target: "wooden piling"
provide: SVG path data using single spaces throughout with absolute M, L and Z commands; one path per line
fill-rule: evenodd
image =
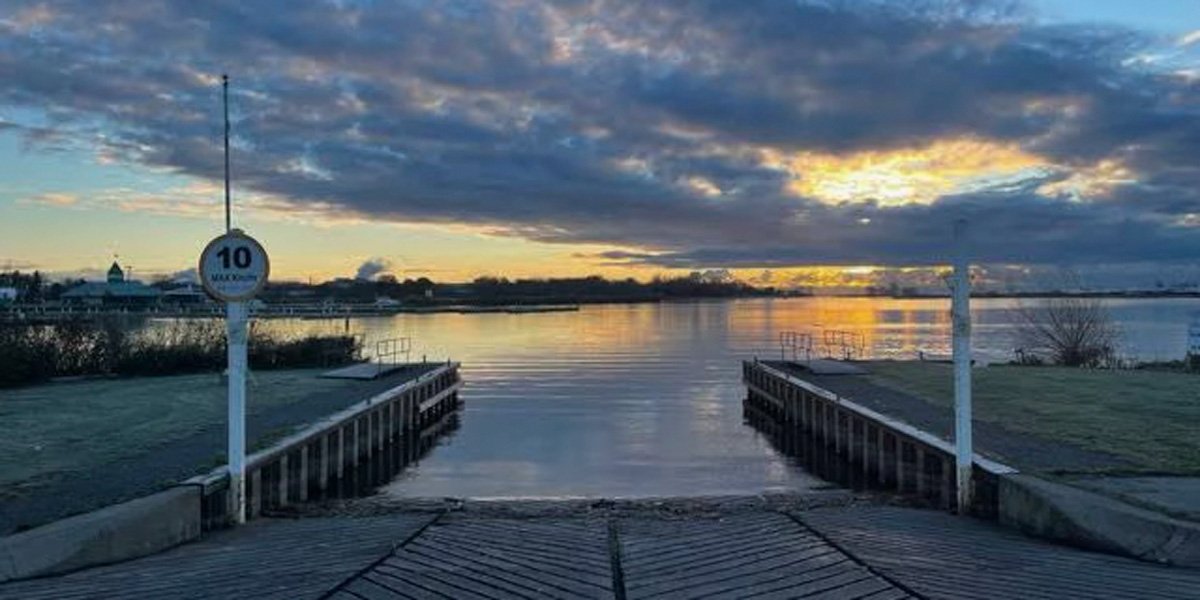
M 461 383 L 457 363 L 447 363 L 368 400 L 352 406 L 249 457 L 246 464 L 247 518 L 260 517 L 264 509 L 282 507 L 327 495 L 336 483 L 343 484 L 352 478 L 367 477 L 367 481 L 376 481 L 381 476 L 390 475 L 395 456 L 405 456 L 407 451 L 394 452 L 393 444 L 408 444 L 407 436 L 420 434 L 423 423 L 437 423 L 458 406 L 457 390 Z M 197 476 L 184 484 L 201 486 L 202 523 L 205 528 L 224 526 L 228 519 L 226 505 L 229 497 L 228 475 L 223 467 L 207 475 Z M 430 400 L 422 410 L 422 399 Z
M 805 432 L 851 469 L 863 473 L 865 480 L 931 501 L 942 507 L 951 507 L 955 493 L 955 447 L 947 441 L 834 394 L 786 371 L 787 366 L 773 361 L 743 362 L 743 377 L 748 388 L 748 399 L 759 404 L 785 427 Z M 998 476 L 1016 471 L 999 463 L 975 456 L 973 469 L 977 494 L 973 510 L 980 514 L 996 514 Z

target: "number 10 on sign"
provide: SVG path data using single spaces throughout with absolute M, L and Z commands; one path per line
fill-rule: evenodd
M 261 244 L 239 230 L 235 229 L 210 241 L 201 254 L 199 270 L 202 285 L 214 297 L 227 303 L 228 367 L 228 468 L 230 481 L 229 512 L 234 522 L 244 522 L 246 506 L 245 495 L 245 384 L 247 365 L 247 301 L 259 292 L 266 283 L 269 272 L 269 259 Z

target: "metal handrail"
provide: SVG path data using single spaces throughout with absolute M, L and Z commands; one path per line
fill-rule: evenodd
M 390 366 L 401 364 L 398 359 L 402 354 L 404 357 L 404 363 L 408 363 L 411 352 L 411 337 L 399 337 L 379 340 L 376 343 L 376 350 L 374 358 L 381 371 L 385 365 Z

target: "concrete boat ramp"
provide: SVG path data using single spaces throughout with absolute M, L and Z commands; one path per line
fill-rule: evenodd
M 1192 599 L 1200 597 L 1200 570 L 1175 568 L 1051 545 L 985 522 L 934 511 L 846 501 L 815 507 L 806 500 L 783 502 L 756 497 L 730 501 L 546 503 L 531 511 L 519 503 L 453 503 L 421 509 L 404 508 L 351 515 L 262 520 L 237 529 L 222 531 L 155 556 L 54 577 L 0 585 L 2 599 L 125 598 L 336 598 L 340 600 L 411 598 L 866 598 L 877 600 L 912 598 L 1125 598 Z
M 320 378 L 335 379 L 372 380 L 390 375 L 406 368 L 407 364 L 385 364 L 373 362 L 363 362 L 328 371 L 320 374 Z

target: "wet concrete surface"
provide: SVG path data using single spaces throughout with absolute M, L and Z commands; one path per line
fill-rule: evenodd
M 1087 449 L 1068 443 L 1008 429 L 999 424 L 975 420 L 973 434 L 977 451 L 993 459 L 1025 471 L 1058 472 L 1074 472 L 1129 468 L 1135 466 L 1117 455 Z M 910 394 L 872 382 L 865 376 L 843 375 L 815 375 L 784 362 L 772 361 L 769 364 L 861 405 L 924 430 L 947 440 L 953 439 L 954 417 L 953 408 L 938 406 Z
M 0 536 L 68 516 L 85 512 L 148 494 L 217 466 L 226 450 L 226 425 L 223 419 L 198 433 L 177 439 L 165 440 L 158 446 L 138 456 L 115 461 L 81 473 L 59 473 L 28 489 L 21 495 L 0 500 Z M 305 425 L 400 384 L 424 372 L 426 368 L 420 367 L 403 371 L 378 380 L 337 382 L 336 393 L 330 393 L 328 383 L 318 393 L 298 386 L 294 391 L 297 397 L 293 402 L 261 411 L 250 411 L 247 415 L 247 441 L 250 449 Z M 127 385 L 136 385 L 136 380 L 128 380 Z
M 1065 480 L 1067 483 L 1122 500 L 1140 507 L 1162 512 L 1174 517 L 1200 523 L 1200 477 L 1156 476 L 1098 476 L 1096 477 L 1072 477 Z

